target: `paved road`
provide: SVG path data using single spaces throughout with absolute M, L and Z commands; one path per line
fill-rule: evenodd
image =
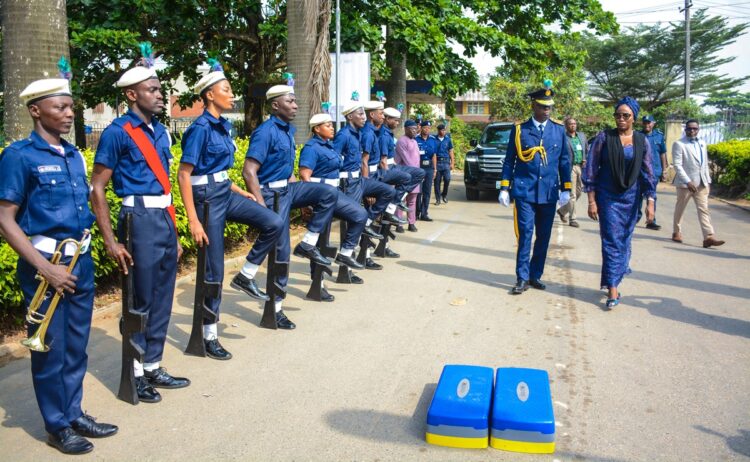
M 622 285 L 623 303 L 611 313 L 601 310 L 604 294 L 599 290 L 600 250 L 597 225 L 584 218 L 580 230 L 556 223 L 545 276 L 548 291 L 531 290 L 516 298 L 507 293 L 514 282 L 515 241 L 511 213 L 491 200 L 465 203 L 459 178 L 451 188 L 449 204 L 432 208 L 433 223 L 419 223 L 420 232 L 403 234 L 393 246 L 403 258 L 385 261 L 385 271 L 362 272 L 366 285 L 351 287 L 328 284 L 338 300 L 332 305 L 305 301 L 307 265 L 296 259 L 292 265 L 290 296 L 284 309 L 299 326 L 294 333 L 257 328 L 261 307 L 230 288 L 225 291 L 220 337 L 236 358 L 226 363 L 182 355 L 188 337 L 193 284 L 180 285 L 163 365 L 173 373 L 190 376 L 193 386 L 183 390 L 165 390 L 162 404 L 130 406 L 114 398 L 119 377 L 119 338 L 114 315 L 94 323 L 84 401 L 86 411 L 122 426 L 118 436 L 96 442 L 95 452 L 79 460 L 274 460 L 455 461 L 459 460 L 538 461 L 567 460 L 614 461 L 689 461 L 749 460 L 750 452 L 750 287 L 750 214 L 715 201 L 710 203 L 717 232 L 729 242 L 719 249 L 702 250 L 697 220 L 691 208 L 686 217 L 685 245 L 671 243 L 669 226 L 659 233 L 638 228 L 634 240 L 633 273 Z M 557 454 L 550 456 L 520 455 L 493 450 L 462 450 L 431 446 L 422 442 L 426 412 L 443 364 L 451 363 L 542 368 L 550 372 L 557 424 Z M 0 369 L 0 460 L 68 460 L 40 442 L 45 433 L 33 398 L 27 360 L 18 360 Z M 660 191 L 658 219 L 669 224 L 675 197 L 670 187 Z

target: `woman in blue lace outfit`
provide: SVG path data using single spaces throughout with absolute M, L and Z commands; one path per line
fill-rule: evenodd
M 639 194 L 643 193 L 648 199 L 647 220 L 652 220 L 654 215 L 655 178 L 652 171 L 652 155 L 649 143 L 640 132 L 633 130 L 633 125 L 638 116 L 639 105 L 632 97 L 625 97 L 616 104 L 614 113 L 616 128 L 603 131 L 596 136 L 589 152 L 583 177 L 584 189 L 588 195 L 588 216 L 599 221 L 602 244 L 602 260 L 601 287 L 608 290 L 606 307 L 611 308 L 619 304 L 620 298 L 618 287 L 625 275 L 630 273 L 631 239 L 636 224 L 639 205 Z

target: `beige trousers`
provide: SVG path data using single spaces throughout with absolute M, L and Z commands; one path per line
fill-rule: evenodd
M 711 224 L 708 206 L 709 187 L 702 184 L 694 194 L 688 188 L 677 188 L 677 201 L 675 207 L 673 225 L 673 233 L 681 233 L 681 222 L 686 206 L 692 197 L 695 204 L 704 239 L 714 234 L 714 230 Z
M 559 213 L 563 216 L 568 215 L 570 221 L 576 221 L 577 217 L 575 208 L 577 199 L 581 198 L 582 190 L 582 169 L 581 165 L 573 165 L 571 172 L 571 182 L 572 186 L 569 203 L 559 209 Z

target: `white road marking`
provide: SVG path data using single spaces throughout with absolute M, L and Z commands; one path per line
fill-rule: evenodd
M 554 401 L 555 404 L 567 410 L 569 408 L 568 405 L 562 402 L 558 401 Z

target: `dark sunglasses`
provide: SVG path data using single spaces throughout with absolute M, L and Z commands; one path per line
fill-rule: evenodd
M 620 113 L 616 112 L 612 115 L 614 115 L 615 119 L 620 119 L 627 120 L 631 118 L 632 114 L 628 113 Z
M 699 129 L 699 127 L 686 127 L 685 129 L 686 133 L 688 131 L 698 131 Z

